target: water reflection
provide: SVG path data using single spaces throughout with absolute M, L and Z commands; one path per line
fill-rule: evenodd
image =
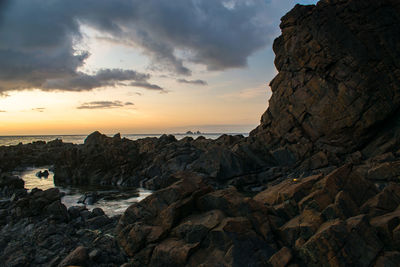
M 60 191 L 65 193 L 65 195 L 62 199 L 62 203 L 68 208 L 72 206 L 84 206 L 85 204 L 77 202 L 86 194 L 93 193 L 97 196 L 97 202 L 91 205 L 85 205 L 90 210 L 97 207 L 102 208 L 107 215 L 112 216 L 122 214 L 130 205 L 143 199 L 150 195 L 152 191 L 140 188 L 120 188 L 116 189 L 115 187 L 69 187 L 55 186 L 53 178 L 54 174 L 51 170 L 48 177 L 38 177 L 36 173 L 51 169 L 49 165 L 41 168 L 30 168 L 20 172 L 16 172 L 15 174 L 20 176 L 25 182 L 25 188 L 29 190 L 36 188 L 44 190 L 51 188 L 57 187 Z

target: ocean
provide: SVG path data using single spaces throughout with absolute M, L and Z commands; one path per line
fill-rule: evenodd
M 35 141 L 44 141 L 48 142 L 57 139 L 61 139 L 65 143 L 82 144 L 87 136 L 88 135 L 34 135 L 28 136 L 0 136 L 0 146 L 4 146 L 17 145 L 20 143 L 24 144 L 31 143 Z M 248 136 L 248 133 L 213 133 L 191 134 L 186 134 L 178 133 L 173 135 L 179 140 L 185 137 L 189 136 L 195 139 L 200 136 L 203 136 L 208 139 L 216 139 L 224 134 L 232 135 L 236 135 L 240 134 L 244 136 Z M 163 134 L 121 134 L 121 136 L 131 140 L 135 140 L 148 137 L 159 137 Z M 114 134 L 107 135 L 111 137 Z

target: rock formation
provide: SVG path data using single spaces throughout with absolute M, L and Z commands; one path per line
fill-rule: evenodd
M 252 131 L 249 137 L 225 135 L 216 140 L 188 137 L 178 141 L 172 135 L 131 141 L 117 135 L 111 138 L 96 132 L 87 137 L 83 145 L 64 144 L 60 142 L 39 143 L 0 148 L 0 196 L 7 199 L 0 202 L 0 262 L 9 266 L 40 265 L 51 261 L 53 265 L 94 265 L 123 263 L 127 266 L 400 266 L 400 113 L 400 2 L 395 0 L 320 0 L 317 5 L 297 6 L 281 19 L 282 34 L 274 43 L 278 74 L 271 83 L 273 94 L 259 127 Z M 56 184 L 143 186 L 159 190 L 142 201 L 129 207 L 116 224 L 116 218 L 108 218 L 99 210 L 91 212 L 75 207 L 66 211 L 56 190 L 24 192 L 22 180 L 5 172 L 31 164 L 54 164 Z M 33 249 L 32 240 L 39 240 L 40 252 Z M 24 242 L 8 242 L 16 237 L 23 238 Z M 67 243 L 65 251 L 56 245 L 61 242 Z
M 43 191 L 39 189 L 34 189 L 29 193 L 24 190 L 22 180 L 17 181 L 17 177 L 12 177 L 12 182 L 7 185 L 3 183 L 5 177 L 11 177 L 6 174 L 1 174 L 0 191 L 12 194 L 12 198 L 0 199 L 0 266 L 68 266 L 72 265 L 89 266 L 118 266 L 127 260 L 125 253 L 118 247 L 114 234 L 114 229 L 119 217 L 111 218 L 107 217 L 101 209 L 96 209 L 89 211 L 84 207 L 73 206 L 67 210 L 60 200 L 62 196 L 58 189 L 54 188 Z
M 279 74 L 271 81 L 272 96 L 269 102 L 269 109 L 262 115 L 261 125 L 250 135 L 265 140 L 265 144 L 273 148 L 286 148 L 300 161 L 321 152 L 325 153 L 329 162 L 336 163 L 353 152 L 360 151 L 363 157 L 369 157 L 389 151 L 398 146 L 398 127 L 394 127 L 397 123 L 400 104 L 400 36 L 399 17 L 400 3 L 396 1 L 342 1 L 336 0 L 330 1 L 322 0 L 315 6 L 304 6 L 298 5 L 283 18 L 281 23 L 282 35 L 275 40 L 273 47 L 276 54 L 275 64 Z
M 400 3 L 396 1 L 321 0 L 316 6 L 297 6 L 281 20 L 282 35 L 274 42 L 275 62 L 279 73 L 271 83 L 273 93 L 268 109 L 262 117 L 261 124 L 249 137 L 234 144 L 238 148 L 254 143 L 263 147 L 271 159 L 271 166 L 261 171 L 254 168 L 254 174 L 243 175 L 248 179 L 252 177 L 259 181 L 263 176 L 267 181 L 267 189 L 250 198 L 242 195 L 234 188 L 216 190 L 209 187 L 210 179 L 196 178 L 196 174 L 186 174 L 188 180 L 182 180 L 129 208 L 120 220 L 118 228 L 120 244 L 131 258 L 131 266 L 151 265 L 156 266 L 270 266 L 398 266 L 400 262 L 400 227 L 399 144 L 397 123 L 400 100 Z M 254 145 L 245 151 L 253 151 Z

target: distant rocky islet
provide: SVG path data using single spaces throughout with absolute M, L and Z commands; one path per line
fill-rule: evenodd
M 91 133 L 81 145 L 66 144 L 60 141 L 42 142 L 0 148 L 0 186 L 3 199 L 0 203 L 0 261 L 8 266 L 65 266 L 69 265 L 106 266 L 252 266 L 400 266 L 400 132 L 398 111 L 400 106 L 400 1 L 320 0 L 317 5 L 305 6 L 298 5 L 281 19 L 282 35 L 274 41 L 275 64 L 279 73 L 271 83 L 273 95 L 259 125 L 248 137 L 223 135 L 216 140 L 188 137 L 178 140 L 172 135 L 133 141 L 116 136 L 108 137 L 98 132 Z M 67 209 L 61 204 L 58 189 L 26 191 L 22 180 L 8 173 L 14 169 L 29 165 L 54 165 L 55 184 L 81 185 L 141 186 L 157 191 L 144 200 L 129 207 L 122 216 L 109 218 L 100 210 L 89 211 L 81 207 Z

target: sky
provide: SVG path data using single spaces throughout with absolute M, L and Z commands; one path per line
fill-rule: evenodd
M 0 0 L 0 135 L 69 134 L 87 134 L 96 130 L 106 133 L 173 133 L 189 131 L 247 133 L 258 125 L 262 113 L 266 110 L 271 93 L 268 83 L 277 73 L 273 63 L 272 41 L 280 34 L 279 19 L 296 4 L 315 4 L 317 1 L 267 0 L 45 0 Z

